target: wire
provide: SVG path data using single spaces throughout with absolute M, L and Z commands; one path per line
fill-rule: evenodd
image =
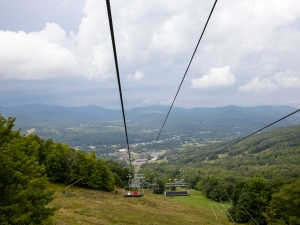
M 112 45 L 114 54 L 114 58 L 116 70 L 117 75 L 119 92 L 122 110 L 123 119 L 126 137 L 127 148 L 128 152 L 130 165 L 131 171 L 132 174 L 133 172 L 132 164 L 131 160 L 131 156 L 129 146 L 128 135 L 127 131 L 125 115 L 122 94 L 121 84 L 120 80 L 118 62 L 117 57 L 116 46 L 114 36 L 113 24 L 112 19 L 111 9 L 109 0 L 106 0 L 107 9 L 109 22 L 111 37 L 112 41 Z
M 221 204 L 230 218 L 232 221 L 234 225 L 235 223 L 229 212 L 227 210 L 222 203 Z
M 258 223 L 246 209 L 245 209 L 243 205 L 241 205 L 242 207 L 249 215 L 257 225 L 260 225 Z
M 297 110 L 283 117 L 268 125 L 248 135 L 228 145 L 210 154 L 205 157 L 207 157 L 214 154 L 219 152 L 225 149 L 230 147 L 235 144 L 247 138 L 248 138 L 253 135 L 269 127 L 286 118 L 300 111 L 300 109 Z
M 172 108 L 179 92 L 185 78 L 190 66 L 196 52 L 203 35 L 205 31 L 211 16 L 214 10 L 216 4 L 218 0 L 215 0 L 215 2 L 212 8 L 208 18 L 202 32 L 195 49 L 189 63 L 184 75 L 181 82 L 176 94 L 171 105 L 169 110 L 165 119 L 158 135 L 155 141 L 151 151 L 149 155 L 150 157 L 152 153 L 160 136 L 161 133 L 166 122 Z
M 210 202 L 209 203 L 214 214 L 217 220 L 217 216 Z

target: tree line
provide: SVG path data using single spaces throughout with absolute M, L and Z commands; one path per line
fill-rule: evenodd
M 121 165 L 116 161 L 106 161 L 97 158 L 95 152 L 88 154 L 72 148 L 65 144 L 54 142 L 50 139 L 44 140 L 36 135 L 21 135 L 19 130 L 13 130 L 15 119 L 10 117 L 6 119 L 0 115 L 0 219 L 0 224 L 51 224 L 51 217 L 57 208 L 47 206 L 53 199 L 54 192 L 48 190 L 48 181 L 69 185 L 81 179 L 77 184 L 83 187 L 96 189 L 106 191 L 113 191 L 115 186 L 124 186 L 130 170 Z
M 300 177 L 295 180 L 284 181 L 280 176 L 267 182 L 261 175 L 257 174 L 249 180 L 242 179 L 232 180 L 215 176 L 209 176 L 197 183 L 198 184 L 194 187 L 199 190 L 208 198 L 218 202 L 231 200 L 232 206 L 229 212 L 230 215 L 233 220 L 238 223 L 258 224 L 262 225 L 273 224 L 300 225 Z
M 299 133 L 300 125 L 296 126 L 280 128 L 261 133 L 222 151 L 217 154 L 212 153 L 228 144 L 220 142 L 201 146 L 188 146 L 167 151 L 161 158 L 168 159 L 164 162 L 148 164 L 144 164 L 141 171 L 147 179 L 151 180 L 155 178 L 160 179 L 165 183 L 170 179 L 184 180 L 192 188 L 201 191 L 204 196 L 214 201 L 232 201 L 232 208 L 228 211 L 236 223 L 261 224 L 280 224 L 295 225 L 300 224 L 300 172 L 299 168 L 300 158 L 300 138 Z M 185 170 L 182 173 L 181 167 Z

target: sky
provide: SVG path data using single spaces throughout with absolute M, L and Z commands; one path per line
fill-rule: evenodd
M 83 106 L 94 105 L 112 109 L 120 109 L 120 101 L 106 6 L 105 0 L 26 0 L 0 0 L 0 106 L 16 106 L 37 103 L 66 106 Z M 174 106 L 188 108 L 200 107 L 205 108 L 220 107 L 230 105 L 248 107 L 262 105 L 286 105 L 300 108 L 300 1 L 290 0 L 219 0 L 216 6 L 176 100 Z M 111 6 L 123 97 L 125 109 L 154 105 L 171 105 L 215 0 L 111 0 Z

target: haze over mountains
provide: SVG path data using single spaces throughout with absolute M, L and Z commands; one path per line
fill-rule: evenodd
M 12 107 L 0 107 L 1 115 L 8 116 L 17 117 L 18 120 L 22 120 L 27 118 L 34 119 L 34 118 L 46 120 L 94 120 L 122 120 L 122 115 L 121 110 L 112 110 L 96 106 L 74 107 L 68 107 L 40 104 L 33 104 L 29 105 L 25 105 Z M 177 119 L 185 117 L 186 120 L 192 120 L 194 119 L 206 121 L 210 121 L 214 119 L 220 119 L 225 120 L 230 119 L 234 120 L 249 119 L 253 118 L 260 119 L 264 118 L 273 119 L 278 119 L 296 110 L 296 108 L 289 106 L 262 106 L 250 107 L 228 106 L 223 107 L 211 108 L 196 108 L 188 109 L 176 107 L 173 107 L 170 114 L 170 118 Z M 125 110 L 126 119 L 130 120 L 134 119 L 161 118 L 165 117 L 169 109 L 169 106 L 154 105 L 154 106 L 139 107 L 127 110 Z M 300 120 L 300 115 L 295 114 L 292 118 L 289 118 L 285 124 L 292 124 Z
M 39 104 L 33 104 L 13 107 L 0 107 L 1 114 L 6 117 L 16 117 L 15 126 L 16 129 L 21 128 L 23 133 L 30 129 L 35 128 L 33 132 L 45 139 L 52 138 L 57 141 L 69 144 L 71 146 L 90 146 L 125 145 L 126 141 L 121 110 L 113 110 L 95 106 L 77 107 L 70 107 L 54 106 Z M 197 108 L 189 109 L 174 107 L 171 112 L 162 132 L 159 140 L 170 140 L 175 137 L 180 137 L 180 142 L 185 141 L 197 143 L 202 143 L 207 141 L 233 139 L 247 135 L 293 112 L 298 109 L 288 106 L 264 106 L 250 107 L 227 106 L 215 108 Z M 155 140 L 170 107 L 157 105 L 153 106 L 141 107 L 125 110 L 126 120 L 130 144 L 150 142 Z M 300 124 L 300 113 L 297 113 L 268 128 L 270 129 L 281 126 L 290 126 Z

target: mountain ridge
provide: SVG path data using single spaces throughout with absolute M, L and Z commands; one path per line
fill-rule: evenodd
M 93 105 L 78 107 L 70 107 L 55 105 L 49 105 L 37 103 L 34 104 L 18 106 L 4 107 L 0 106 L 0 110 L 4 116 L 11 116 L 29 114 L 37 114 L 35 115 L 44 114 L 50 116 L 63 116 L 67 113 L 78 116 L 80 113 L 84 116 L 91 116 L 95 117 L 95 113 L 105 114 L 108 118 L 112 118 L 114 116 L 119 117 L 121 114 L 121 109 L 109 109 L 102 107 Z M 266 105 L 249 107 L 245 107 L 232 105 L 227 106 L 218 107 L 212 108 L 205 108 L 199 107 L 191 108 L 173 107 L 170 113 L 202 113 L 203 115 L 213 113 L 232 113 L 233 111 L 246 112 L 244 111 L 255 112 L 274 112 L 274 110 L 279 110 L 283 112 L 291 112 L 297 109 L 291 106 L 280 105 L 282 106 L 270 106 Z M 151 105 L 153 106 L 137 107 L 130 109 L 125 109 L 129 116 L 139 114 L 164 113 L 168 112 L 170 106 L 155 105 Z
M 33 104 L 33 105 L 10 107 L 0 107 L 1 114 L 6 117 L 16 117 L 15 128 L 20 129 L 24 132 L 36 127 L 35 133 L 44 138 L 52 138 L 56 141 L 67 143 L 72 146 L 93 146 L 121 144 L 125 143 L 124 127 L 121 110 L 111 110 L 96 106 L 75 107 L 52 106 L 40 104 Z M 230 106 L 211 108 L 199 108 L 187 109 L 178 107 L 174 107 L 171 112 L 160 136 L 161 140 L 174 140 L 173 137 L 180 137 L 180 141 L 192 141 L 196 143 L 201 143 L 213 140 L 224 140 L 241 137 L 249 134 L 295 111 L 296 108 L 288 106 L 266 106 L 246 107 L 234 106 Z M 129 143 L 143 143 L 155 140 L 168 112 L 169 107 L 165 106 L 156 105 L 154 106 L 138 107 L 133 109 L 125 110 L 126 121 L 129 138 Z M 282 126 L 291 126 L 300 124 L 300 113 L 297 113 L 268 128 L 271 129 Z

